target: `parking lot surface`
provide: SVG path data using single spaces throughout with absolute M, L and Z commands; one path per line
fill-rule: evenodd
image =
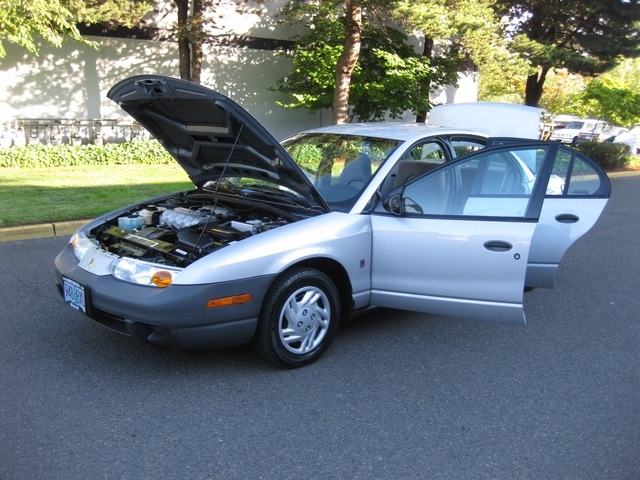
M 640 478 L 640 198 L 640 174 L 613 177 L 613 195 L 598 225 L 570 249 L 562 263 L 556 290 L 534 290 L 525 294 L 526 327 L 399 311 L 383 310 L 357 318 L 342 327 L 328 354 L 315 364 L 298 370 L 276 370 L 244 347 L 210 352 L 175 351 L 141 344 L 106 330 L 64 305 L 55 288 L 52 261 L 69 237 L 57 237 L 0 243 L 0 479 L 118 479 L 122 478 L 219 479 L 630 479 Z

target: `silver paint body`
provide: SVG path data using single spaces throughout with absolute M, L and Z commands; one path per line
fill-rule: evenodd
M 366 212 L 371 197 L 408 147 L 425 138 L 425 133 L 436 138 L 464 131 L 406 125 L 353 125 L 323 128 L 317 131 L 397 138 L 405 141 L 379 170 L 348 213 L 332 212 L 303 220 L 242 240 L 210 254 L 186 268 L 176 279 L 175 285 L 212 284 L 244 279 L 259 275 L 276 275 L 301 262 L 311 259 L 333 260 L 345 268 L 351 283 L 355 308 L 380 306 L 517 323 L 525 322 L 522 304 L 525 275 L 530 285 L 553 287 L 557 269 L 564 252 L 595 223 L 608 200 L 599 198 L 591 199 L 546 198 L 538 223 L 462 219 L 408 218 Z M 93 273 L 107 275 L 114 255 L 96 250 L 92 263 Z M 496 253 L 483 248 L 484 243 L 498 238 L 515 246 L 513 251 Z M 576 224 L 560 224 L 553 219 L 561 213 L 580 213 L 581 221 Z M 585 201 L 592 205 L 585 209 Z
M 445 139 L 453 135 L 475 139 L 485 139 L 484 135 L 462 130 L 410 123 L 340 125 L 316 129 L 312 133 L 331 133 L 397 140 L 398 146 L 363 188 L 348 211 L 328 211 L 272 229 L 227 245 L 197 260 L 179 273 L 172 285 L 184 287 L 249 282 L 254 278 L 275 278 L 290 268 L 305 262 L 338 265 L 345 271 L 350 285 L 354 308 L 387 307 L 524 324 L 523 293 L 525 286 L 553 287 L 558 266 L 567 248 L 594 225 L 607 202 L 607 198 L 558 197 L 539 195 L 537 202 L 542 205 L 538 217 L 504 219 L 487 215 L 471 217 L 404 215 L 371 207 L 389 192 L 380 193 L 384 183 L 410 148 L 423 141 Z M 117 256 L 95 247 L 82 260 L 78 267 L 97 276 L 111 275 L 111 267 Z M 174 148 L 172 154 L 187 163 L 191 178 L 204 178 L 205 167 L 212 169 L 218 165 L 213 161 L 197 170 L 190 151 Z M 273 162 L 290 170 L 276 170 L 268 174 L 284 179 L 299 167 L 281 161 L 286 153 L 281 150 Z M 262 153 L 254 157 L 248 168 L 261 169 L 271 161 Z M 298 178 L 288 179 L 287 188 L 302 188 L 308 181 L 300 169 Z M 116 211 L 92 222 L 80 230 L 85 232 L 119 215 Z M 560 223 L 557 216 L 573 214 L 580 220 L 571 223 Z M 509 250 L 490 249 L 486 246 L 496 242 L 509 245 Z M 318 200 L 318 193 L 309 182 L 310 201 Z M 523 210 L 518 203 L 523 199 L 514 196 L 511 208 Z M 478 197 L 474 208 L 481 212 L 485 206 Z M 235 111 L 225 103 L 227 109 L 243 119 L 241 110 Z M 206 132 L 206 125 L 193 128 Z M 532 189 L 533 181 L 522 188 Z M 267 136 L 260 147 L 270 142 Z M 422 178 L 435 174 L 429 171 Z

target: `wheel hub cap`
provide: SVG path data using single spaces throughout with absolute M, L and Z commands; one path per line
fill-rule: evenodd
M 297 314 L 294 323 L 294 328 L 298 334 L 306 334 L 315 328 L 317 315 L 313 312 L 311 312 L 307 309 L 304 309 Z
M 299 289 L 292 294 L 284 305 L 279 318 L 279 335 L 283 345 L 289 351 L 296 354 L 304 354 L 319 346 L 327 332 L 331 316 L 329 301 L 324 292 L 316 287 L 308 286 Z

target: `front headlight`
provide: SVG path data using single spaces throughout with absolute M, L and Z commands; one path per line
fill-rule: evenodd
M 94 249 L 98 246 L 86 236 L 83 232 L 79 232 L 72 237 L 70 241 L 74 255 L 80 261 L 84 257 L 88 250 Z
M 119 258 L 113 262 L 111 272 L 114 277 L 127 282 L 143 285 L 151 286 L 155 286 L 163 288 L 169 286 L 175 278 L 182 270 L 181 268 L 160 266 L 155 264 L 134 260 L 127 258 Z

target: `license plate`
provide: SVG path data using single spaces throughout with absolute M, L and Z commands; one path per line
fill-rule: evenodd
M 73 308 L 86 314 L 87 312 L 87 298 L 85 286 L 68 278 L 63 277 L 63 287 L 64 301 Z

